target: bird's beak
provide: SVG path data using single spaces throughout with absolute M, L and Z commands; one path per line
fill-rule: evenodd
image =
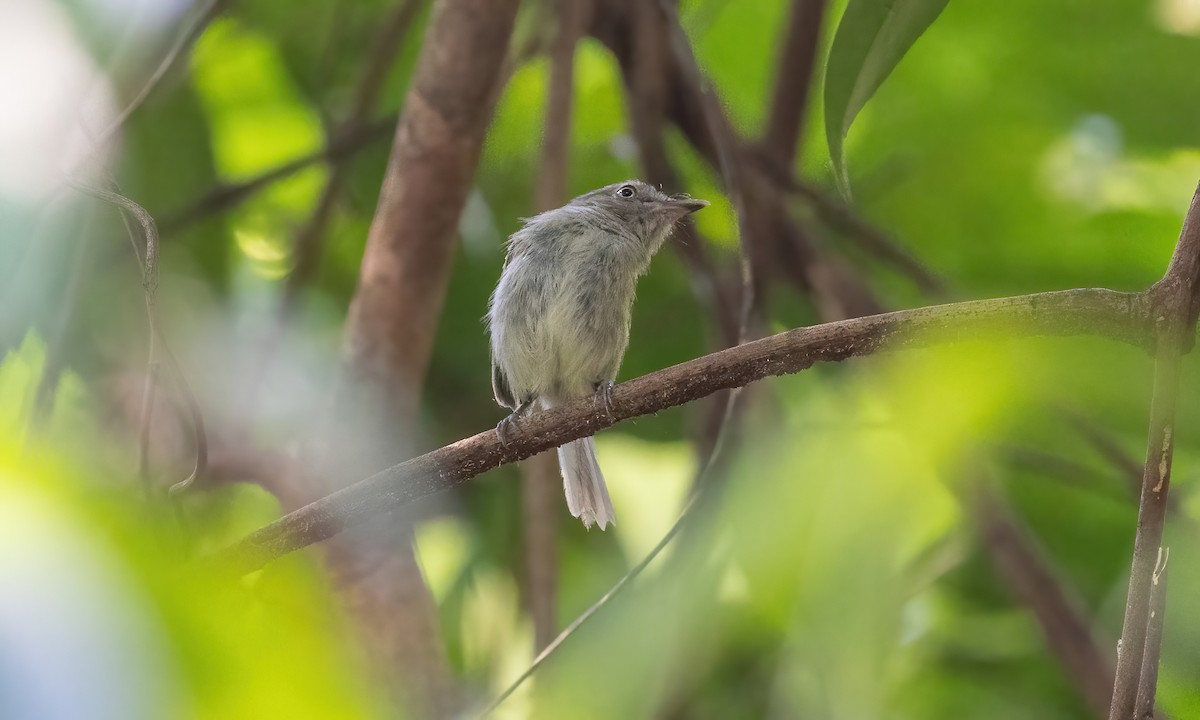
M 708 201 L 700 199 L 696 199 L 683 197 L 671 198 L 668 202 L 671 206 L 680 209 L 686 214 L 690 214 L 710 205 Z

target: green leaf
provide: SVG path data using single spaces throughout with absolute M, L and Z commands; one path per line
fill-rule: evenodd
M 843 146 L 847 132 L 858 113 L 917 39 L 935 20 L 947 4 L 949 0 L 850 0 L 838 28 L 831 48 L 826 70 L 825 87 L 826 132 L 836 179 L 841 191 L 849 197 L 849 185 Z

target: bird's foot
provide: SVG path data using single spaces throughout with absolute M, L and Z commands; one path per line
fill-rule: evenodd
M 522 416 L 526 415 L 534 402 L 530 400 L 522 403 L 507 416 L 496 425 L 496 430 L 500 443 L 503 448 L 507 449 L 509 444 L 509 434 L 518 427 L 518 422 Z
M 508 449 L 509 444 L 509 433 L 517 426 L 517 413 L 513 412 L 500 421 L 495 428 L 502 448 Z
M 606 414 L 610 420 L 615 420 L 615 416 L 613 412 L 613 406 L 612 393 L 615 386 L 615 382 L 611 380 L 606 380 L 596 383 L 595 388 L 596 397 L 603 407 Z

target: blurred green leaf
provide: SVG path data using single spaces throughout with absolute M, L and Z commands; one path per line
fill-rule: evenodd
M 845 138 L 856 116 L 912 45 L 938 16 L 949 0 L 851 0 L 841 20 L 830 51 L 825 80 L 825 112 L 827 137 L 836 179 L 842 192 L 849 197 L 849 183 L 844 154 Z

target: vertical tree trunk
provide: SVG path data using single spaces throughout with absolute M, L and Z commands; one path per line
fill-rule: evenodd
M 343 375 L 324 455 L 335 488 L 396 461 L 414 449 L 420 393 L 429 365 L 455 251 L 458 220 L 472 184 L 498 91 L 519 0 L 437 0 L 398 125 L 363 259 L 358 287 L 351 305 L 343 349 Z M 347 535 L 330 544 L 327 560 L 346 605 L 361 626 L 371 658 L 389 686 L 397 686 L 419 716 L 451 715 L 455 704 L 437 628 L 436 609 L 426 589 L 413 552 L 410 518 L 394 517 Z
M 494 103 L 516 11 L 517 0 L 440 0 L 435 8 L 397 130 L 376 213 L 370 229 L 357 289 L 350 311 L 344 350 L 347 369 L 361 382 L 384 394 L 386 404 L 399 418 L 413 418 L 428 365 L 448 281 L 459 217 L 471 186 Z

